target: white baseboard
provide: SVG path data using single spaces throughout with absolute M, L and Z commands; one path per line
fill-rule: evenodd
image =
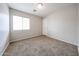
M 42 36 L 40 35 L 35 35 L 37 36 L 32 36 L 28 38 L 18 39 L 15 40 L 11 40 L 10 42 L 14 42 L 22 40 L 29 39 L 35 37 Z
M 9 44 L 9 35 L 8 35 L 5 37 L 4 38 L 1 44 L 0 49 L 1 47 L 0 54 L 1 57 L 7 48 Z
M 53 36 L 47 35 L 45 36 L 47 36 L 51 38 L 52 38 L 65 42 L 73 45 L 78 46 L 77 44 L 69 42 L 65 40 L 61 40 L 61 38 Z
M 5 45 L 4 49 L 3 49 L 1 53 L 0 51 L 0 56 L 4 55 L 3 54 L 7 48 L 9 44 L 9 43 L 8 41 Z

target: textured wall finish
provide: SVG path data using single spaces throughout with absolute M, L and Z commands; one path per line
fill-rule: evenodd
M 58 39 L 62 41 L 64 41 L 72 44 L 77 45 L 77 17 L 76 13 L 77 9 L 76 11 L 77 7 L 76 4 L 72 4 L 74 5 L 70 5 L 66 7 L 58 9 L 50 15 L 43 19 L 43 33 L 44 35 L 48 35 L 50 37 Z
M 41 17 L 40 17 L 26 13 L 12 9 L 10 9 L 10 25 L 11 29 L 10 27 L 11 33 L 11 41 L 15 41 L 28 38 L 37 36 L 42 35 L 42 21 Z M 28 18 L 30 18 L 30 30 L 23 30 L 13 31 L 13 23 L 12 25 L 13 21 L 12 23 L 13 17 L 11 16 L 16 15 Z
M 5 4 L 0 4 L 0 55 L 2 55 L 7 47 L 9 43 L 9 10 L 7 5 Z

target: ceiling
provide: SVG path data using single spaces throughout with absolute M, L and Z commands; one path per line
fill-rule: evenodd
M 14 9 L 22 11 L 28 13 L 33 14 L 38 16 L 45 17 L 50 14 L 54 11 L 58 9 L 59 8 L 61 8 L 72 4 L 70 3 L 43 3 L 43 8 L 39 9 L 37 7 L 37 3 L 8 3 L 9 7 Z M 37 9 L 37 11 L 35 12 L 32 10 Z

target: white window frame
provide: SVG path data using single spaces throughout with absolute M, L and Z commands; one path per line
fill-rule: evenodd
M 15 31 L 15 30 L 30 30 L 30 18 L 26 18 L 27 17 L 17 16 L 17 15 L 13 15 L 13 31 Z M 14 21 L 14 17 L 19 17 L 20 20 L 21 22 L 21 24 L 18 23 L 16 21 L 19 21 L 15 19 Z M 26 19 L 27 21 L 24 21 L 23 19 Z M 16 24 L 15 26 L 14 24 Z M 21 27 L 19 25 L 21 25 Z M 20 18 L 21 18 L 21 19 Z M 16 21 L 15 20 L 16 20 Z M 16 23 L 17 23 L 17 24 Z M 19 25 L 18 24 L 19 24 Z M 24 25 L 25 24 L 25 25 Z

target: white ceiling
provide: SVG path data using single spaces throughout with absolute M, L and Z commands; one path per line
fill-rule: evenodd
M 10 3 L 8 4 L 10 8 L 14 8 L 14 9 L 22 11 L 28 13 L 33 14 L 39 16 L 44 17 L 50 14 L 54 11 L 58 9 L 59 8 L 64 7 L 72 4 L 70 3 L 44 3 L 43 8 L 42 9 L 37 9 L 37 8 L 37 4 L 35 3 Z M 34 9 L 36 9 L 38 10 L 35 12 L 33 12 Z

